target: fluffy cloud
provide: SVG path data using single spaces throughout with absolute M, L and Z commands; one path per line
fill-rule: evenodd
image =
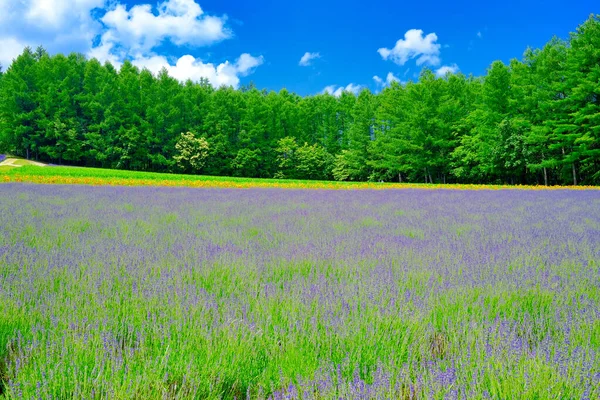
M 157 74 L 162 68 L 166 68 L 170 75 L 182 81 L 189 79 L 196 81 L 202 78 L 207 78 L 211 84 L 218 87 L 222 85 L 239 87 L 240 78 L 249 74 L 264 61 L 262 56 L 256 57 L 246 53 L 242 54 L 235 63 L 226 62 L 219 64 L 207 63 L 189 54 L 182 56 L 172 65 L 165 56 L 155 54 L 154 49 L 167 40 L 177 46 L 203 46 L 216 43 L 232 36 L 232 32 L 225 26 L 226 17 L 207 16 L 194 0 L 168 0 L 158 5 L 156 15 L 149 4 L 137 5 L 128 10 L 124 5 L 118 4 L 105 14 L 101 20 L 106 27 L 99 44 L 88 52 L 88 56 L 119 65 L 125 58 L 131 58 L 133 64 L 141 68 L 146 68 Z
M 448 73 L 454 74 L 458 72 L 459 68 L 456 63 L 451 65 L 446 65 L 441 67 L 435 71 L 435 72 L 438 77 L 442 77 L 446 75 Z
M 440 60 L 439 56 L 441 44 L 436 43 L 438 38 L 434 32 L 423 36 L 423 30 L 411 29 L 405 33 L 404 38 L 397 41 L 394 47 L 390 49 L 386 48 L 379 48 L 378 52 L 384 60 L 390 60 L 399 65 L 403 65 L 411 59 L 416 59 L 417 66 L 422 64 L 435 66 L 440 64 Z
M 64 24 L 68 24 L 74 17 L 80 21 L 90 21 L 90 11 L 95 8 L 103 7 L 106 0 L 63 0 L 59 1 L 51 0 L 27 0 L 20 3 L 26 6 L 25 18 L 35 24 L 52 29 L 60 29 Z
M 102 25 L 92 17 L 92 10 L 105 6 L 105 0 L 19 0 L 0 0 L 0 61 L 6 68 L 11 63 L 13 58 L 22 52 L 23 48 L 28 45 L 34 48 L 40 44 L 52 53 L 61 52 L 65 53 L 76 52 L 88 52 L 93 39 L 98 33 Z M 15 53 L 15 47 L 17 43 L 20 48 Z
M 388 72 L 388 73 L 385 80 L 376 75 L 372 78 L 377 84 L 379 86 L 383 87 L 391 85 L 392 82 L 398 82 L 401 80 L 395 76 L 392 72 Z
M 127 54 L 123 49 L 115 49 L 115 45 L 110 41 L 106 43 L 102 43 L 96 47 L 92 48 L 86 53 L 89 58 L 95 58 L 101 62 L 109 62 L 118 69 L 122 65 L 122 61 L 126 58 Z M 109 34 L 106 32 L 105 36 Z
M 337 88 L 337 85 L 331 85 L 324 88 L 323 93 L 327 93 L 336 97 L 340 97 L 341 96 L 343 92 L 348 92 L 352 93 L 356 95 L 362 89 L 362 85 L 356 85 L 352 83 L 350 83 L 345 87 L 341 86 Z
M 207 78 L 215 86 L 226 85 L 239 86 L 240 78 L 253 72 L 255 68 L 263 63 L 263 58 L 244 53 L 233 63 L 226 61 L 217 65 L 204 62 L 195 56 L 185 55 L 176 60 L 155 53 L 162 43 L 169 42 L 176 46 L 197 47 L 210 45 L 231 37 L 232 33 L 226 26 L 226 17 L 207 15 L 195 0 L 165 0 L 154 7 L 149 4 L 136 5 L 130 8 L 115 0 L 0 0 L 0 62 L 5 70 L 27 45 L 34 48 L 40 43 L 51 53 L 80 52 L 104 62 L 108 61 L 118 68 L 128 58 L 136 65 L 157 72 L 164 67 L 176 78 L 181 80 Z
M 239 72 L 241 76 L 246 76 L 253 72 L 254 68 L 263 64 L 264 60 L 263 56 L 254 57 L 247 53 L 243 53 L 239 58 L 236 63 L 236 68 L 238 72 Z
M 307 66 L 311 65 L 312 60 L 320 58 L 320 53 L 316 52 L 314 53 L 306 52 L 302 57 L 299 62 L 300 67 L 301 66 Z
M 119 4 L 105 14 L 101 20 L 108 29 L 102 36 L 100 46 L 118 45 L 123 47 L 130 52 L 146 52 L 151 50 L 167 39 L 177 46 L 188 45 L 199 46 L 212 44 L 231 37 L 232 33 L 225 26 L 225 17 L 207 16 L 194 0 L 168 0 L 159 4 L 157 8 L 158 15 L 153 14 L 152 6 L 148 4 L 137 5 L 128 10 L 125 5 Z
M 206 77 L 213 86 L 218 87 L 223 85 L 228 86 L 238 87 L 240 82 L 239 76 L 245 76 L 251 73 L 255 68 L 263 63 L 263 57 L 254 57 L 249 54 L 243 53 L 234 64 L 227 61 L 218 65 L 203 62 L 190 55 L 186 55 L 178 59 L 174 65 L 171 65 L 165 57 L 156 55 L 148 57 L 139 56 L 131 62 L 139 68 L 146 68 L 156 74 L 164 67 L 168 71 L 169 75 L 181 81 L 185 81 L 189 79 L 196 81 Z
M 3 38 L 0 38 L 0 64 L 5 71 L 12 62 L 12 60 L 18 56 L 28 44 L 20 41 L 13 37 L 7 37 Z

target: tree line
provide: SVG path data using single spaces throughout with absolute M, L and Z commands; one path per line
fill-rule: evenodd
M 163 70 L 157 76 L 126 61 L 120 69 L 77 54 L 51 56 L 42 48 L 26 48 L 0 76 L 0 151 L 51 163 L 136 170 L 250 177 L 452 183 L 569 184 L 600 184 L 600 15 L 591 15 L 566 41 L 554 37 L 542 49 L 527 49 L 521 60 L 513 59 L 508 65 L 496 60 L 482 78 L 453 73 L 439 78 L 430 69 L 423 69 L 417 82 L 393 83 L 376 94 L 364 89 L 357 95 L 344 91 L 338 98 L 329 94 L 302 97 L 284 89 L 278 92 L 259 90 L 252 85 L 235 90 L 230 87 L 213 88 L 207 80 L 179 82 Z

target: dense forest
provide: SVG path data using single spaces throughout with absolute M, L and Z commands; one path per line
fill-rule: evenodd
M 423 69 L 417 82 L 395 83 L 375 94 L 364 88 L 357 96 L 346 91 L 338 97 L 327 94 L 303 97 L 287 91 L 269 92 L 250 86 L 235 90 L 230 87 L 213 88 L 207 81 L 181 83 L 163 71 L 156 76 L 127 62 L 119 70 L 77 54 L 51 56 L 42 48 L 26 48 L 0 77 L 0 151 L 51 163 L 123 169 L 253 177 L 450 183 L 455 182 L 528 184 L 600 184 L 600 15 L 592 15 L 565 41 L 555 37 L 541 49 L 527 49 L 521 60 L 513 59 L 508 65 L 496 60 L 482 77 L 468 77 L 456 73 L 437 78 L 431 70 Z

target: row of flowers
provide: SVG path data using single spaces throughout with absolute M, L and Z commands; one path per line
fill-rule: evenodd
M 38 175 L 5 174 L 0 176 L 0 182 L 23 182 L 47 184 L 69 184 L 103 186 L 107 185 L 114 186 L 153 186 L 211 188 L 278 188 L 301 189 L 397 189 L 437 189 L 460 190 L 549 190 L 600 190 L 600 187 L 592 186 L 573 186 L 569 187 L 559 186 L 531 186 L 454 184 L 426 184 L 359 182 L 354 183 L 316 182 L 305 182 L 285 181 L 277 182 L 269 181 L 261 182 L 260 180 L 244 182 L 229 180 L 180 180 L 166 179 L 162 180 L 150 179 L 124 178 L 82 177 L 73 177 Z M 4 156 L 0 155 L 0 163 Z

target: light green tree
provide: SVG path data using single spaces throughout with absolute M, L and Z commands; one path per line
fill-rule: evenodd
M 175 146 L 176 152 L 174 159 L 178 167 L 184 172 L 198 173 L 204 166 L 209 153 L 209 142 L 203 137 L 198 138 L 191 132 L 186 133 L 182 133 L 178 141 Z

